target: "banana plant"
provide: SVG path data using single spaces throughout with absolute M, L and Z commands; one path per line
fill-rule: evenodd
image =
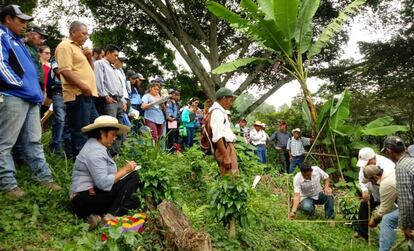
M 227 22 L 235 29 L 244 34 L 263 48 L 277 55 L 278 60 L 285 62 L 282 66 L 286 72 L 295 78 L 299 82 L 307 104 L 307 109 L 309 109 L 312 128 L 316 131 L 317 115 L 316 109 L 307 85 L 308 70 L 313 58 L 331 41 L 333 37 L 341 31 L 343 26 L 350 17 L 355 14 L 367 0 L 355 0 L 346 7 L 322 32 L 316 41 L 312 41 L 313 35 L 313 31 L 312 20 L 320 4 L 320 0 L 241 0 L 240 4 L 243 14 L 243 16 L 232 11 L 220 4 L 214 1 L 208 1 L 207 6 L 210 11 L 219 18 Z M 245 58 L 226 63 L 216 68 L 211 72 L 214 74 L 220 74 L 232 71 L 244 66 L 260 61 L 271 61 L 267 58 L 263 58 L 255 57 L 253 58 Z

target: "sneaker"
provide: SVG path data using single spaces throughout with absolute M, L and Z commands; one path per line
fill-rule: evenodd
M 21 188 L 17 187 L 14 188 L 10 190 L 5 193 L 6 196 L 12 198 L 20 198 L 24 196 L 25 194 L 25 193 Z
M 53 182 L 43 182 L 41 183 L 42 185 L 43 186 L 50 189 L 50 190 L 54 191 L 58 191 L 62 189 L 61 186 L 60 186 L 56 183 L 52 181 Z

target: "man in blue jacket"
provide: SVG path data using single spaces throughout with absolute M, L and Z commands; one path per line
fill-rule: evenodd
M 24 151 L 24 157 L 32 171 L 34 179 L 52 190 L 59 190 L 60 188 L 53 180 L 48 164 L 46 162 L 42 145 L 40 141 L 41 137 L 40 112 L 39 105 L 43 100 L 43 93 L 38 83 L 39 79 L 36 68 L 28 51 L 19 36 L 27 28 L 27 22 L 31 21 L 33 18 L 23 13 L 18 5 L 8 5 L 1 10 L 0 15 L 0 60 L 0 161 L 0 191 L 6 192 L 9 197 L 22 197 L 25 193 L 19 188 L 15 177 L 16 171 L 11 153 L 11 150 L 20 135 Z

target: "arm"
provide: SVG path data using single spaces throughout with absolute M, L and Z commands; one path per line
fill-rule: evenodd
M 370 228 L 371 227 L 376 227 L 381 221 L 383 216 L 388 213 L 394 210 L 395 208 L 394 204 L 397 198 L 397 192 L 396 187 L 394 187 L 390 185 L 386 185 L 384 186 L 380 186 L 380 199 L 381 203 L 378 211 L 375 217 L 373 217 L 369 223 Z
M 93 54 L 92 50 L 88 48 L 84 48 L 83 51 L 83 52 L 87 59 L 92 69 L 94 69 L 94 65 L 93 60 L 92 58 Z
M 360 168 L 358 179 L 359 183 L 362 193 L 362 198 L 364 201 L 368 201 L 370 196 L 368 188 L 368 183 L 364 183 L 362 182 L 364 177 L 363 170 L 363 168 Z
M 79 80 L 74 72 L 70 70 L 64 70 L 59 73 L 64 77 L 67 82 L 77 87 L 81 90 L 83 95 L 88 96 L 92 96 L 92 92 L 90 88 L 85 84 L 80 81 Z
M 290 219 L 295 219 L 296 217 L 296 213 L 300 204 L 300 193 L 294 193 L 293 202 L 292 208 L 290 213 L 289 216 Z
M 144 111 L 145 110 L 151 107 L 153 105 L 148 104 L 151 102 L 149 102 L 149 98 L 150 98 L 148 94 L 144 95 L 142 98 L 142 102 L 141 107 Z
M 14 88 L 18 88 L 22 86 L 23 82 L 21 78 L 17 75 L 12 68 L 9 63 L 9 52 L 13 50 L 9 49 L 7 38 L 3 35 L 2 37 L 1 35 L 1 45 L 0 64 L 0 76 L 1 84 L 4 85 Z
M 289 159 L 292 160 L 293 158 L 291 152 L 291 138 L 289 138 L 287 143 L 287 147 L 286 148 L 289 155 Z
M 115 177 L 114 183 L 117 183 L 121 178 L 130 173 L 134 171 L 137 165 L 135 161 L 130 161 L 130 162 L 116 172 Z
M 190 111 L 186 108 L 184 108 L 184 109 L 181 116 L 181 121 L 185 123 L 189 123 L 190 121 L 190 116 L 189 118 Z

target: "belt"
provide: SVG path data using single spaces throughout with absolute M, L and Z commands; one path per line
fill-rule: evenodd
M 117 101 L 120 101 L 122 97 L 120 96 L 113 95 L 109 95 L 109 96 Z

